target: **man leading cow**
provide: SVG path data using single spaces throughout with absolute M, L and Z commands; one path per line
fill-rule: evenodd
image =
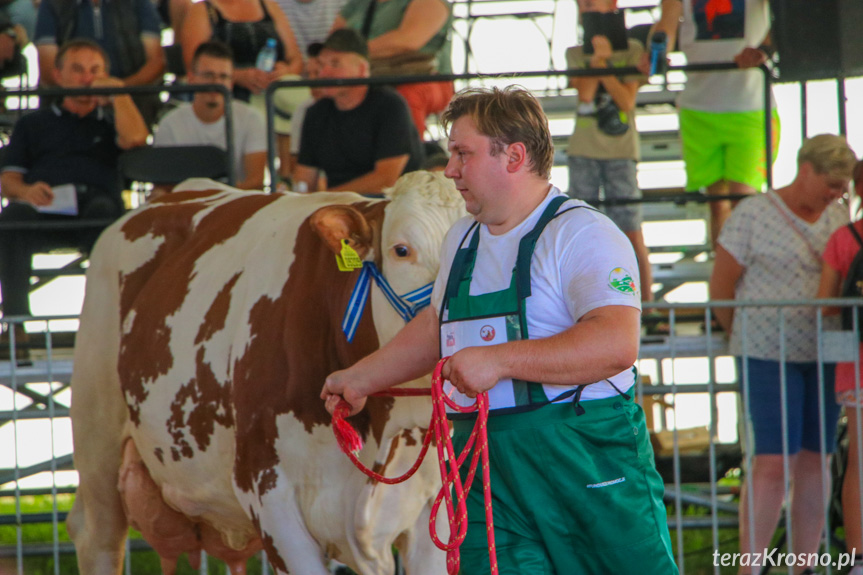
M 451 356 L 442 371 L 457 402 L 466 405 L 480 392 L 489 392 L 491 415 L 488 425 L 496 544 L 500 573 L 626 573 L 636 565 L 646 574 L 676 574 L 662 501 L 663 483 L 656 470 L 642 410 L 632 399 L 640 329 L 640 303 L 636 260 L 627 239 L 607 218 L 549 185 L 553 148 L 547 122 L 538 102 L 525 89 L 468 90 L 456 96 L 442 117 L 449 130 L 451 157 L 445 172 L 460 191 L 470 216 L 458 221 L 446 236 L 431 304 L 384 347 L 349 368 L 329 375 L 321 394 L 330 413 L 343 398 L 355 414 L 363 409 L 368 395 L 429 373 L 441 356 Z M 482 488 L 474 486 L 468 498 L 468 531 L 462 550 L 463 573 L 489 573 Z M 466 444 L 473 422 L 452 414 L 456 450 Z

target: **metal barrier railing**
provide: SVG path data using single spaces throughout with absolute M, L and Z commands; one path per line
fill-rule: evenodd
M 823 365 L 841 357 L 838 341 L 856 342 L 862 326 L 855 323 L 853 332 L 837 333 L 820 310 L 822 305 L 863 307 L 859 299 L 644 304 L 668 317 L 669 335 L 644 339 L 638 365 L 643 373 L 656 372 L 658 381 L 637 384 L 636 399 L 653 413 L 656 396 L 660 398 L 660 422 L 653 425 L 657 465 L 666 482 L 666 501 L 669 511 L 668 524 L 674 535 L 678 564 L 682 573 L 722 572 L 696 549 L 689 533 L 710 532 L 710 553 L 737 553 L 736 536 L 727 535 L 744 521 L 754 525 L 752 507 L 738 510 L 736 498 L 741 488 L 751 490 L 752 453 L 746 447 L 749 433 L 745 415 L 741 421 L 740 406 L 751 385 L 757 385 L 743 364 L 742 373 L 732 364 L 724 336 L 713 328 L 711 318 L 715 308 L 734 307 L 741 318 L 742 357 L 747 358 L 748 316 L 765 309 L 776 310 L 775 330 L 782 343 L 787 315 L 798 308 L 807 309 L 814 321 L 811 335 L 816 345 L 820 398 L 833 382 L 825 380 Z M 71 454 L 53 449 L 61 425 L 67 425 L 69 382 L 73 365 L 66 352 L 54 350 L 51 323 L 75 316 L 56 316 L 49 318 L 4 318 L 9 324 L 44 319 L 46 348 L 33 357 L 33 366 L 18 366 L 15 361 L 0 362 L 0 386 L 11 390 L 12 401 L 0 406 L 0 430 L 11 430 L 11 449 L 0 449 L 10 463 L 0 463 L 0 500 L 15 498 L 15 514 L 0 518 L 0 529 L 16 529 L 16 546 L 0 547 L 0 557 L 17 557 L 19 573 L 24 573 L 24 558 L 38 552 L 52 555 L 57 566 L 60 555 L 73 551 L 70 545 L 60 540 L 58 526 L 66 514 L 57 506 L 60 497 L 73 491 L 74 484 L 56 480 L 59 472 L 71 468 Z M 831 497 L 827 487 L 830 477 L 825 432 L 825 403 L 819 405 L 821 439 L 819 466 L 823 488 L 817 496 L 826 507 Z M 23 543 L 22 532 L 31 523 L 52 523 L 52 538 L 35 547 Z M 826 515 L 822 549 L 833 554 L 841 550 L 832 519 Z M 50 497 L 51 509 L 30 511 L 21 508 L 24 495 Z M 783 439 L 784 496 L 789 496 L 792 473 L 787 437 Z M 860 388 L 860 358 L 855 345 L 843 352 L 855 366 L 858 395 Z M 41 422 L 48 440 L 37 446 L 38 433 L 28 431 L 27 440 L 18 430 Z M 782 523 L 789 541 L 794 541 L 790 510 L 786 509 Z M 29 485 L 25 480 L 48 471 L 51 484 Z M 693 420 L 703 433 L 695 444 L 687 439 Z M 744 428 L 731 440 L 721 438 L 721 429 Z M 693 314 L 703 319 L 703 329 L 688 321 Z M 15 331 L 10 329 L 10 357 L 14 357 Z M 24 461 L 25 454 L 41 453 L 39 461 Z M 780 358 L 794 362 L 780 342 Z M 856 428 L 848 432 L 863 437 L 859 416 Z M 788 426 L 788 415 L 783 404 L 783 425 Z M 134 543 L 135 548 L 147 548 L 141 543 Z M 701 401 L 699 410 L 690 404 Z M 826 573 L 839 573 L 828 566 Z M 863 478 L 857 487 L 863 492 Z M 783 398 L 786 385 L 783 372 Z

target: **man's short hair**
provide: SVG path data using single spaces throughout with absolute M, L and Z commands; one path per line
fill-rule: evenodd
M 320 54 L 320 53 L 324 46 L 324 44 L 320 42 L 314 42 L 309 44 L 306 50 L 306 55 L 310 58 L 317 58 Z
M 201 56 L 207 56 L 219 59 L 225 59 L 233 62 L 234 56 L 233 51 L 229 45 L 219 40 L 209 40 L 199 45 L 193 54 L 192 64 L 193 70 Z
M 526 89 L 520 86 L 509 86 L 503 89 L 496 88 L 470 88 L 461 91 L 454 96 L 441 118 L 445 131 L 449 133 L 450 126 L 464 115 L 472 119 L 480 133 L 490 138 L 492 156 L 502 152 L 506 146 L 518 142 L 523 143 L 526 149 L 531 171 L 544 178 L 549 179 L 553 163 L 554 149 L 547 119 L 538 100 Z
M 67 53 L 71 51 L 77 51 L 83 49 L 88 49 L 96 52 L 100 54 L 103 60 L 106 71 L 110 69 L 110 59 L 103 47 L 93 40 L 86 38 L 73 38 L 62 44 L 59 49 L 55 58 L 55 68 L 61 69 Z
M 797 157 L 798 167 L 805 162 L 809 162 L 818 174 L 824 174 L 850 180 L 854 174 L 857 158 L 844 137 L 832 134 L 821 134 L 804 140 Z
M 352 29 L 346 28 L 341 28 L 332 32 L 323 43 L 322 49 L 326 49 L 338 52 L 347 53 L 353 53 L 358 55 L 368 61 L 368 46 L 366 41 L 359 33 Z

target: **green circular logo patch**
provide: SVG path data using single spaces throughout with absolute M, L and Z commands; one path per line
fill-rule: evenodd
M 623 268 L 618 267 L 613 269 L 610 273 L 609 278 L 609 286 L 615 290 L 625 294 L 637 294 L 637 288 L 629 272 Z

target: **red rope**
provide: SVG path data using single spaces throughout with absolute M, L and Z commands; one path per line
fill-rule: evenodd
M 478 463 L 482 457 L 483 484 L 491 574 L 498 575 L 494 536 L 487 429 L 488 411 L 488 393 L 479 394 L 474 405 L 463 407 L 453 402 L 443 391 L 442 367 L 449 358 L 443 358 L 437 365 L 433 373 L 431 389 L 396 388 L 374 395 L 389 396 L 409 396 L 432 395 L 432 417 L 418 459 L 406 473 L 397 478 L 387 478 L 364 466 L 357 456 L 362 447 L 362 440 L 346 419 L 350 412 L 350 404 L 341 400 L 333 415 L 333 430 L 339 445 L 358 469 L 371 478 L 385 484 L 395 484 L 408 480 L 421 465 L 433 436 L 437 449 L 441 476 L 443 485 L 432 507 L 429 525 L 430 536 L 437 547 L 447 552 L 447 569 L 449 575 L 456 575 L 459 570 L 459 548 L 466 536 L 467 526 L 466 499 L 473 481 Z M 447 406 L 456 411 L 463 413 L 477 412 L 477 420 L 462 452 L 456 457 L 450 434 L 446 411 Z M 435 525 L 440 506 L 445 501 L 450 527 L 450 535 L 448 542 L 442 542 L 437 534 Z M 470 453 L 472 448 L 473 452 L 467 475 L 465 489 L 458 471 Z

